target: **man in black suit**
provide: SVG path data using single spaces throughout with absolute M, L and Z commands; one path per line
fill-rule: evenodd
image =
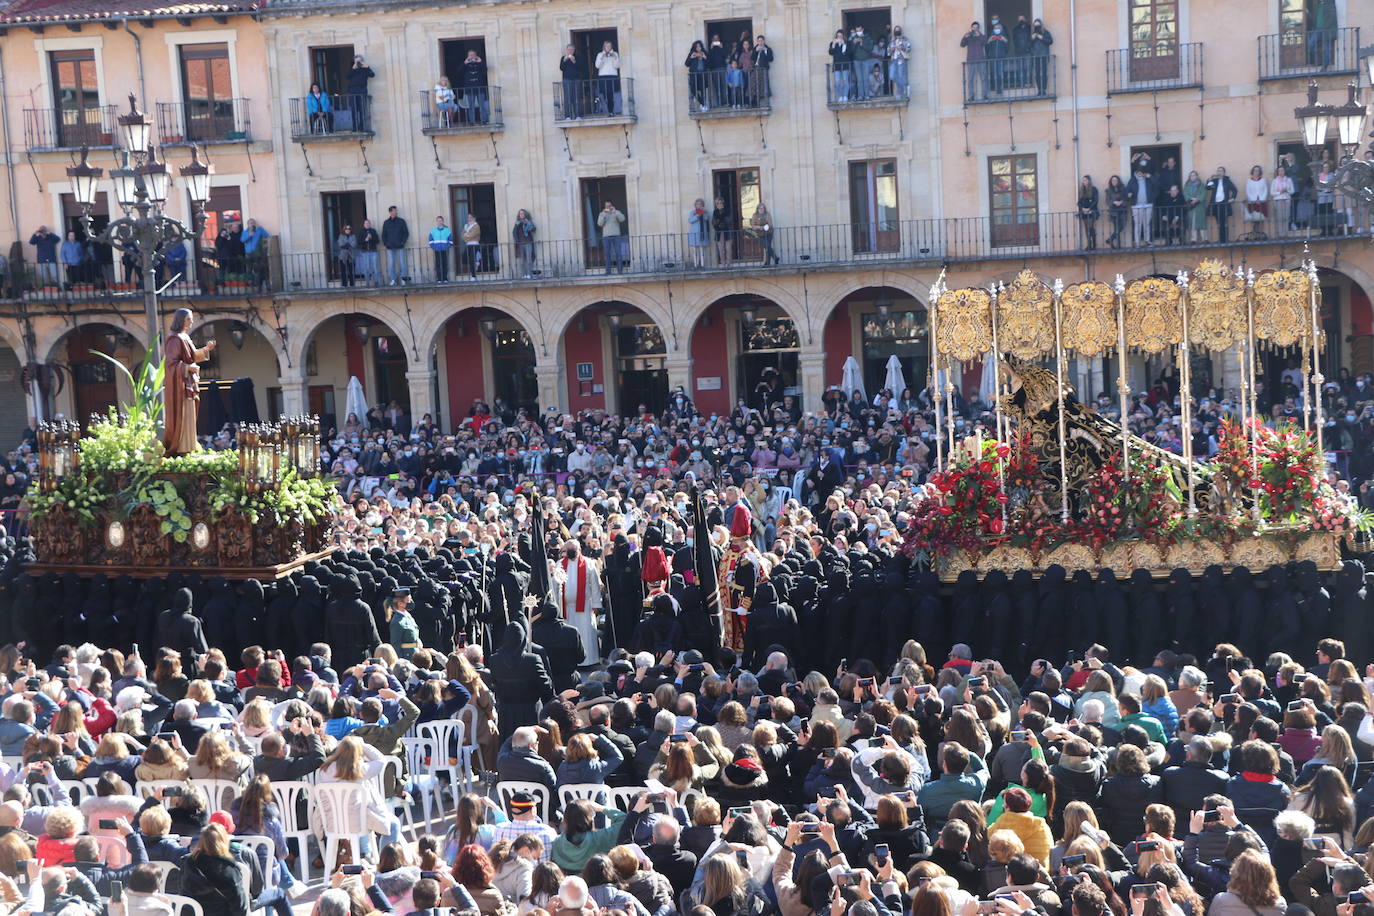
M 1237 195 L 1237 188 L 1228 176 L 1225 168 L 1219 166 L 1211 179 L 1207 182 L 1204 200 L 1218 227 L 1218 241 L 1225 244 L 1228 240 L 1228 230 L 1232 204 Z

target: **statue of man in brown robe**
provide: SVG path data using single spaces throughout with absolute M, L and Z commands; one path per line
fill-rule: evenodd
M 189 308 L 181 308 L 174 313 L 164 349 L 164 455 L 169 456 L 185 455 L 194 451 L 199 447 L 196 436 L 199 393 L 199 363 L 205 361 L 218 344 L 212 339 L 205 347 L 195 348 L 190 336 L 193 314 Z

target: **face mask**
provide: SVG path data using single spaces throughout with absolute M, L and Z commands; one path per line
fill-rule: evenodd
M 591 488 L 585 488 L 583 492 L 586 498 L 590 498 L 594 495 L 595 491 Z

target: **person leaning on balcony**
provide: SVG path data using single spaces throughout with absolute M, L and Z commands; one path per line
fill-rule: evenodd
M 446 76 L 440 76 L 433 89 L 435 106 L 439 117 L 439 126 L 444 127 L 451 126 L 455 109 L 455 95 L 450 82 Z
M 849 102 L 850 73 L 852 60 L 851 52 L 843 28 L 835 31 L 834 37 L 827 50 L 832 62 L 831 66 L 834 101 L 841 103 Z
M 626 220 L 625 214 L 618 210 L 612 201 L 607 200 L 604 205 L 597 222 L 602 234 L 603 248 L 606 263 L 605 268 L 607 273 L 614 269 L 616 273 L 623 273 L 626 260 L 623 256 L 625 247 L 623 243 L 626 241 L 622 235 L 622 226 Z
M 1089 175 L 1083 175 L 1078 189 L 1077 210 L 1078 218 L 1082 224 L 1085 236 L 1085 250 L 1095 250 L 1097 241 L 1096 232 L 1096 223 L 1100 215 L 1099 202 L 1100 196 L 1098 191 Z
M 320 84 L 312 83 L 306 97 L 305 101 L 310 133 L 330 133 L 333 129 L 332 103 L 328 95 L 323 93 Z
M 36 252 L 35 258 L 40 285 L 56 285 L 58 281 L 57 251 L 62 239 L 43 225 L 29 238 L 29 244 L 35 246 Z
M 730 267 L 733 259 L 734 229 L 733 217 L 726 207 L 722 198 L 716 197 L 710 219 L 710 226 L 715 239 L 718 263 L 722 267 Z
M 259 226 L 254 219 L 249 218 L 240 236 L 244 249 L 244 255 L 253 286 L 264 292 L 267 285 L 267 274 L 268 234 L 266 230 Z
M 892 86 L 892 92 L 899 98 L 907 98 L 909 90 L 909 74 L 908 69 L 913 47 L 910 39 L 904 36 L 901 25 L 894 27 L 888 46 L 888 76 Z
M 856 24 L 851 31 L 848 42 L 851 65 L 850 90 L 852 99 L 861 101 L 867 98 L 867 78 L 873 53 L 873 39 L 865 33 L 862 24 Z
M 964 88 L 965 98 L 972 101 L 987 96 L 986 74 L 986 38 L 978 21 L 974 21 L 961 39 L 960 46 L 966 48 L 966 79 Z
M 372 225 L 370 219 L 364 219 L 358 241 L 357 272 L 366 285 L 380 285 L 379 256 L 380 237 L 377 231 Z
M 512 238 L 515 244 L 517 257 L 520 262 L 523 279 L 531 279 L 535 257 L 535 236 L 537 228 L 530 215 L 526 209 L 522 208 L 517 211 L 515 222 L 512 231 Z
M 393 286 L 406 281 L 406 254 L 405 249 L 409 236 L 408 223 L 398 215 L 398 209 L 395 205 L 388 207 L 388 218 L 384 221 L 381 233 L 382 244 L 387 249 L 389 284 Z

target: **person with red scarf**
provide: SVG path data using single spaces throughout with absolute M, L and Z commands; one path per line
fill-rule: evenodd
M 567 540 L 563 548 L 564 554 L 560 562 L 562 581 L 559 588 L 560 610 L 565 621 L 576 629 L 581 639 L 584 655 L 583 666 L 596 666 L 601 658 L 597 617 L 603 606 L 600 571 L 595 562 L 582 554 L 577 540 Z

